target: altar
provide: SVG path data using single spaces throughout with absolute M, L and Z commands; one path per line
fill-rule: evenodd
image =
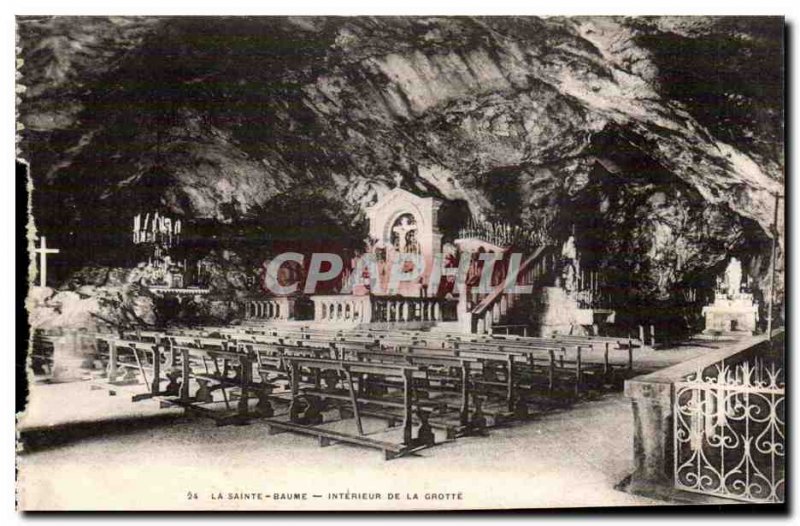
M 723 277 L 718 280 L 713 303 L 703 308 L 703 315 L 705 319 L 705 332 L 746 332 L 753 333 L 757 329 L 759 305 L 754 299 L 752 294 L 746 290 L 746 283 L 743 288 L 743 276 L 741 264 L 736 258 L 732 258 Z

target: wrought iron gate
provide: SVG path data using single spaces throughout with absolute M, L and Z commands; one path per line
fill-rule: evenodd
M 712 367 L 710 373 L 700 371 L 675 385 L 674 414 L 674 482 L 677 489 L 752 502 L 783 502 L 785 487 L 785 389 L 783 372 L 776 364 L 755 360 L 733 366 L 720 364 Z

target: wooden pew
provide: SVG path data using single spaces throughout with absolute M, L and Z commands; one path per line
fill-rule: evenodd
M 170 336 L 173 350 L 180 355 L 181 381 L 178 393 L 171 392 L 169 397 L 160 397 L 164 403 L 181 406 L 188 410 L 214 419 L 218 425 L 246 423 L 249 419 L 259 416 L 250 409 L 249 404 L 252 392 L 256 394 L 259 400 L 257 408 L 263 403 L 262 397 L 272 392 L 272 386 L 263 381 L 255 382 L 253 376 L 254 366 L 256 362 L 254 353 L 242 352 L 232 341 L 219 338 L 183 336 Z M 222 413 L 208 409 L 204 406 L 214 401 L 211 393 L 216 390 L 221 391 L 224 404 L 229 412 Z M 231 402 L 234 398 L 234 393 L 227 394 L 228 389 L 239 391 L 236 409 L 232 411 Z M 197 392 L 192 396 L 189 391 L 193 379 L 199 384 Z M 210 362 L 213 367 L 213 371 L 208 368 Z M 215 382 L 210 387 L 207 382 Z M 201 371 L 196 370 L 202 366 Z
M 53 358 L 56 336 L 51 336 L 46 334 L 40 330 L 36 330 L 33 335 L 31 351 L 31 366 L 34 374 L 43 374 L 48 376 L 52 374 Z
M 430 426 L 422 425 L 415 440 L 413 436 L 413 409 L 416 404 L 418 412 L 424 403 L 413 400 L 413 379 L 415 374 L 420 375 L 420 367 L 400 364 L 366 363 L 357 361 L 285 356 L 288 366 L 291 385 L 291 401 L 289 423 L 273 419 L 266 420 L 269 424 L 285 430 L 318 436 L 322 445 L 328 445 L 329 441 L 341 441 L 376 448 L 383 451 L 386 459 L 394 458 L 434 443 Z M 309 394 L 322 399 L 332 399 L 338 401 L 349 401 L 356 423 L 358 434 L 345 433 L 324 428 L 321 419 L 315 422 L 306 422 L 297 409 L 301 397 L 308 397 Z M 376 440 L 366 436 L 363 428 L 361 410 L 364 405 L 373 405 L 403 409 L 403 441 L 398 443 Z M 356 384 L 365 374 L 370 374 L 397 377 L 402 379 L 402 401 L 397 401 L 368 397 L 358 394 Z M 305 388 L 301 396 L 300 370 L 304 368 L 333 371 L 344 376 L 347 394 Z M 308 402 L 309 409 L 312 402 Z

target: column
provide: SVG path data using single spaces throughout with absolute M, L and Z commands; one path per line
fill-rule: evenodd
M 673 479 L 673 427 L 672 386 L 669 382 L 641 381 L 634 378 L 625 382 L 625 395 L 631 399 L 634 419 L 633 447 L 634 451 L 634 472 L 631 477 L 630 491 L 645 491 L 657 488 L 672 488 Z
M 362 300 L 361 307 L 361 321 L 367 323 L 372 322 L 373 313 L 373 309 L 374 305 L 370 297 L 371 296 L 364 296 Z

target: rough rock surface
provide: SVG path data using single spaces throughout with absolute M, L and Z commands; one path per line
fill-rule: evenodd
M 155 303 L 146 289 L 137 286 L 99 287 L 85 285 L 73 290 L 56 290 L 48 288 L 38 288 L 33 290 L 27 301 L 30 325 L 34 329 L 50 330 L 73 329 L 85 329 L 96 331 L 100 328 L 109 328 L 156 325 L 157 319 Z
M 767 280 L 774 192 L 783 190 L 782 20 L 778 18 L 270 18 L 224 19 L 95 18 L 88 20 L 37 17 L 19 19 L 20 84 L 21 151 L 31 163 L 37 226 L 63 251 L 60 278 L 87 264 L 129 265 L 126 241 L 119 239 L 134 214 L 157 207 L 196 222 L 195 232 L 234 243 L 250 230 L 263 233 L 268 252 L 284 230 L 280 216 L 297 207 L 309 215 L 306 233 L 323 226 L 331 236 L 356 231 L 345 245 L 358 242 L 363 208 L 388 189 L 398 173 L 407 188 L 466 203 L 474 215 L 499 216 L 525 224 L 555 209 L 564 234 L 574 221 L 579 240 L 601 266 L 621 275 L 628 293 L 644 302 L 660 302 L 674 286 L 708 284 L 732 253 L 744 261 L 763 292 Z

